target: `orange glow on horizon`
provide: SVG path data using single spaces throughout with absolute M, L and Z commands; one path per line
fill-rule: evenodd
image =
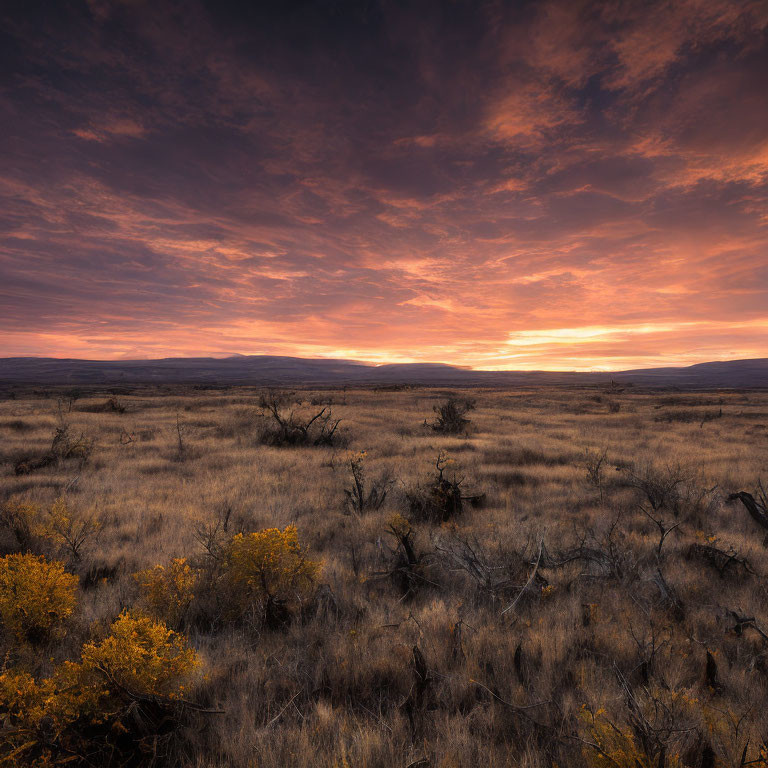
M 402 349 L 389 350 L 314 344 L 297 345 L 289 341 L 264 346 L 252 345 L 245 333 L 227 334 L 227 329 L 205 329 L 203 335 L 222 339 L 219 343 L 204 347 L 184 333 L 174 337 L 177 342 L 169 346 L 165 340 L 138 347 L 133 337 L 120 341 L 111 336 L 100 338 L 96 335 L 83 341 L 56 334 L 38 334 L 21 342 L 22 350 L 7 356 L 26 356 L 23 350 L 30 346 L 45 350 L 35 356 L 92 359 L 154 359 L 168 357 L 224 357 L 236 354 L 355 360 L 375 365 L 398 363 L 444 363 L 478 370 L 565 371 L 617 371 L 630 369 L 685 366 L 709 361 L 757 358 L 765 355 L 764 340 L 768 330 L 768 319 L 748 323 L 694 322 L 611 327 L 592 326 L 512 332 L 500 346 L 491 341 L 436 345 L 424 353 L 415 353 Z M 686 333 L 695 339 L 705 332 L 711 345 L 679 352 L 680 334 Z M 730 346 L 728 354 L 721 355 L 727 339 L 747 339 L 741 346 Z M 628 343 L 634 348 L 633 354 L 625 354 Z

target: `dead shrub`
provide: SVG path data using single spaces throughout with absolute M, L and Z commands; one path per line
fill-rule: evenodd
M 431 425 L 433 430 L 446 434 L 459 434 L 465 431 L 471 421 L 466 417 L 469 412 L 475 409 L 475 401 L 468 399 L 463 399 L 452 397 L 442 403 L 434 406 L 435 419 Z
M 663 532 L 663 528 L 670 525 L 668 518 L 673 518 L 677 523 L 686 522 L 700 526 L 707 523 L 718 501 L 717 486 L 708 489 L 702 486 L 700 479 L 694 472 L 684 468 L 679 464 L 661 466 L 651 463 L 640 465 L 635 464 L 616 469 L 624 473 L 626 485 L 637 490 L 639 494 L 638 508 Z
M 124 403 L 116 396 L 112 396 L 105 402 L 104 407 L 105 411 L 117 413 L 121 414 L 125 413 L 127 409 Z
M 50 452 L 58 459 L 76 459 L 87 460 L 91 453 L 93 448 L 93 440 L 82 433 L 76 436 L 71 433 L 69 426 L 66 425 L 57 429 L 52 440 Z
M 476 504 L 482 501 L 483 495 L 479 494 L 464 495 L 461 488 L 464 478 L 458 479 L 455 472 L 451 479 L 445 476 L 445 469 L 455 462 L 440 450 L 435 463 L 436 473 L 430 481 L 406 490 L 405 495 L 411 518 L 416 521 L 438 523 L 446 522 L 462 513 L 466 501 Z
M 92 512 L 85 512 L 73 506 L 63 497 L 59 497 L 53 504 L 48 512 L 48 518 L 45 524 L 46 528 L 46 536 L 63 548 L 74 562 L 80 562 L 84 550 L 98 535 L 102 529 L 103 523 L 99 516 Z
M 117 395 L 112 395 L 105 402 L 81 406 L 75 410 L 87 413 L 113 413 L 124 414 L 127 408 Z
M 225 546 L 231 537 L 230 526 L 232 511 L 229 506 L 217 513 L 212 521 L 204 520 L 198 521 L 195 525 L 194 536 L 203 548 L 208 559 L 213 563 L 217 563 L 222 560 Z
M 68 425 L 56 428 L 50 449 L 41 456 L 25 458 L 17 462 L 14 469 L 16 475 L 24 475 L 46 467 L 63 460 L 76 459 L 80 461 L 81 466 L 85 464 L 92 452 L 94 445 L 94 441 L 83 433 L 77 436 L 72 434 Z
M 600 501 L 602 504 L 604 495 L 605 468 L 607 457 L 607 450 L 598 451 L 587 450 L 584 457 L 583 466 L 586 472 L 586 479 L 588 483 L 598 490 L 600 497 Z
M 441 565 L 447 571 L 457 572 L 466 575 L 480 597 L 495 601 L 509 598 L 515 591 L 519 591 L 527 576 L 528 560 L 517 552 L 508 548 L 486 546 L 474 536 L 454 530 L 438 537 L 434 548 Z M 539 587 L 546 586 L 547 582 L 537 575 Z
M 732 547 L 725 549 L 717 546 L 717 540 L 705 543 L 692 542 L 685 552 L 685 557 L 690 560 L 696 560 L 714 569 L 721 578 L 731 577 L 737 580 L 741 580 L 754 573 L 749 561 L 743 557 Z
M 627 584 L 637 580 L 640 567 L 637 554 L 630 545 L 627 533 L 619 524 L 620 520 L 617 516 L 611 521 L 605 523 L 599 528 L 590 527 L 579 533 L 577 543 L 560 551 L 557 555 L 547 556 L 546 560 L 549 565 L 560 567 L 569 563 L 578 562 L 588 566 L 590 572 Z
M 64 497 L 58 497 L 47 510 L 39 505 L 13 498 L 4 503 L 0 509 L 0 532 L 4 548 L 11 552 L 24 552 L 45 553 L 55 550 L 65 553 L 73 563 L 80 562 L 84 548 L 98 535 L 102 526 L 102 520 L 92 512 L 84 512 L 68 503 Z
M 668 510 L 676 514 L 684 497 L 684 486 L 690 481 L 690 474 L 679 465 L 658 466 L 648 463 L 643 465 L 632 465 L 621 469 L 625 472 L 626 484 L 639 492 L 641 499 L 641 505 L 653 512 Z
M 364 462 L 366 455 L 365 451 L 349 454 L 345 463 L 349 470 L 352 482 L 351 487 L 344 489 L 346 508 L 353 514 L 360 515 L 369 510 L 374 511 L 380 509 L 385 501 L 389 490 L 394 482 L 389 474 L 385 474 L 374 480 L 368 481 L 366 477 Z
M 298 412 L 295 407 L 291 407 L 290 398 L 282 393 L 268 392 L 261 396 L 260 405 L 263 422 L 259 437 L 263 444 L 279 447 L 296 446 L 338 446 L 343 444 L 344 440 L 338 429 L 341 419 L 334 418 L 330 406 L 325 406 L 315 413 Z
M 762 482 L 758 481 L 757 488 L 754 495 L 748 492 L 742 491 L 729 495 L 728 500 L 731 501 L 740 500 L 750 515 L 764 530 L 768 530 L 768 493 L 763 486 Z
M 241 533 L 243 534 L 253 529 L 254 525 L 252 516 L 246 512 L 233 512 L 232 505 L 222 504 L 215 509 L 211 519 L 200 520 L 196 522 L 194 532 L 195 537 L 204 550 L 206 559 L 210 562 L 219 563 L 223 560 L 225 551 L 234 535 Z
M 424 583 L 433 583 L 426 577 L 425 569 L 430 559 L 429 555 L 417 552 L 414 541 L 415 532 L 410 522 L 401 515 L 397 514 L 390 519 L 387 531 L 395 540 L 397 545 L 393 548 L 382 543 L 391 562 L 386 570 L 375 572 L 372 576 L 372 580 L 384 579 L 389 580 L 405 600 L 411 599 Z

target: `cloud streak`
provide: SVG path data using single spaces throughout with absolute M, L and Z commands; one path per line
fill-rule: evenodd
M 100 358 L 243 353 L 345 356 L 374 360 L 441 360 L 480 367 L 580 369 L 629 367 L 768 355 L 768 6 L 765 2 L 601 3 L 254 4 L 246 9 L 224 3 L 150 4 L 94 1 L 80 4 L 22 4 L 3 13 L 0 119 L 7 128 L 0 162 L 0 353 Z

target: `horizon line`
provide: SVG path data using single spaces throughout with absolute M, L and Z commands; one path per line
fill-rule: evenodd
M 70 357 L 56 357 L 37 355 L 20 355 L 0 357 L 0 361 L 7 360 L 38 360 L 104 363 L 133 363 L 175 360 L 228 360 L 240 358 L 279 358 L 306 361 L 334 361 L 358 364 L 375 368 L 391 365 L 407 365 L 412 366 L 425 365 L 444 366 L 460 370 L 481 373 L 581 373 L 608 374 L 635 371 L 682 368 L 688 368 L 711 363 L 731 363 L 764 360 L 768 357 L 714 359 L 696 363 L 685 363 L 643 366 L 632 368 L 607 368 L 595 366 L 580 369 L 560 367 L 552 368 L 498 368 L 476 367 L 441 361 L 426 360 L 422 361 L 395 361 L 379 362 L 355 358 L 322 356 L 314 357 L 304 357 L 296 355 L 284 355 L 261 353 L 246 354 L 242 353 L 232 353 L 228 355 L 213 355 L 146 357 L 100 358 Z

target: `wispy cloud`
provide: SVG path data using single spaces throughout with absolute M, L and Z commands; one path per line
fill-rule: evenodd
M 6 75 L 0 95 L 4 142 L 0 158 L 0 354 L 114 357 L 244 352 L 357 357 L 372 360 L 441 360 L 483 367 L 580 369 L 629 367 L 766 355 L 768 312 L 768 8 L 761 2 L 687 0 L 676 4 L 577 3 L 555 0 L 522 8 L 492 4 L 309 4 L 299 16 L 289 4 L 254 4 L 250 10 L 217 4 L 70 3 L 6 14 L 0 32 Z

